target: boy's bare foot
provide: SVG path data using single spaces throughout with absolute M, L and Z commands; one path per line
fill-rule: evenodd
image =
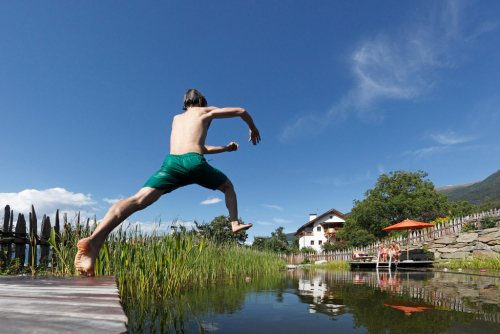
M 96 259 L 99 253 L 99 251 L 96 246 L 90 238 L 83 238 L 77 243 L 78 251 L 75 258 L 74 264 L 76 268 L 82 275 L 87 276 L 94 276 L 94 267 Z
M 248 229 L 254 225 L 252 224 L 241 224 L 237 222 L 232 222 L 232 229 L 233 233 L 235 233 L 239 231 Z

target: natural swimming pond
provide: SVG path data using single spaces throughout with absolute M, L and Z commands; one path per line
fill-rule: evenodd
M 166 332 L 193 333 L 308 333 L 312 332 L 357 333 L 474 333 L 488 334 L 500 332 L 500 278 L 450 273 L 398 271 L 335 271 L 298 269 L 286 272 L 252 278 L 249 283 L 244 280 L 227 282 L 195 290 L 167 303 L 138 303 L 132 300 L 123 304 L 130 320 L 130 331 L 135 333 Z

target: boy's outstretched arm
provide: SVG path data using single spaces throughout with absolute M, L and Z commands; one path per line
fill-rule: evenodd
M 226 146 L 213 146 L 205 145 L 204 148 L 204 154 L 215 154 L 224 152 L 228 152 L 235 151 L 237 150 L 239 146 L 237 143 L 233 142 L 232 142 Z
M 252 118 L 246 110 L 242 108 L 234 108 L 230 107 L 226 108 L 222 108 L 212 109 L 215 107 L 206 108 L 207 114 L 211 119 L 216 118 L 226 118 L 241 117 L 243 121 L 245 121 L 249 127 L 250 131 L 250 136 L 249 141 L 252 141 L 253 145 L 257 145 L 261 139 L 260 134 L 257 128 L 254 123 Z

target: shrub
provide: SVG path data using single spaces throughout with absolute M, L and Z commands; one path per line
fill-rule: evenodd
M 481 228 L 484 229 L 496 227 L 496 225 L 499 220 L 499 218 L 497 217 L 485 217 L 487 218 L 483 218 L 481 222 Z
M 339 251 L 346 250 L 348 247 L 348 243 L 344 241 L 337 241 L 339 242 L 330 243 L 326 243 L 320 246 L 325 252 L 335 251 Z
M 310 246 L 306 246 L 308 247 L 305 247 L 301 249 L 300 248 L 300 253 L 317 253 L 317 250 Z
M 462 232 L 469 232 L 475 230 L 476 230 L 476 228 L 475 223 L 471 222 L 470 222 L 466 224 L 465 224 L 462 229 Z
M 307 258 L 303 260 L 300 264 L 309 264 L 312 262 Z

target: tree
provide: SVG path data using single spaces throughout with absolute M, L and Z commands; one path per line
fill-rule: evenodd
M 461 200 L 457 202 L 451 202 L 450 205 L 450 213 L 451 217 L 456 218 L 464 217 L 471 214 L 479 211 L 478 207 L 466 201 Z
M 418 172 L 395 171 L 388 175 L 384 174 L 380 175 L 374 188 L 367 190 L 363 201 L 355 200 L 351 215 L 349 215 L 344 226 L 339 233 L 339 237 L 344 240 L 349 240 L 360 230 L 364 230 L 375 237 L 380 238 L 387 235 L 382 229 L 400 222 L 406 219 L 419 220 L 425 220 L 431 216 L 435 217 L 446 213 L 449 207 L 448 196 L 439 193 L 434 189 L 434 185 L 427 177 L 428 173 L 419 170 Z
M 292 239 L 291 251 L 295 253 L 297 253 L 298 252 L 300 248 L 299 243 L 300 239 L 300 235 L 294 235 Z
M 375 243 L 377 239 L 374 235 L 370 233 L 365 230 L 356 230 L 351 236 L 351 237 L 348 243 L 348 247 L 350 248 L 354 248 L 365 247 L 367 246 Z
M 194 222 L 199 233 L 204 236 L 209 240 L 212 240 L 218 243 L 233 242 L 244 243 L 248 237 L 248 235 L 245 230 L 241 230 L 236 233 L 232 232 L 231 220 L 230 220 L 229 216 L 222 215 L 215 218 L 209 223 L 202 223 Z M 240 217 L 238 220 L 240 224 L 244 224 Z
M 261 250 L 269 250 L 278 253 L 288 253 L 292 250 L 286 238 L 286 234 L 283 233 L 284 227 L 278 227 L 275 231 L 271 233 L 271 237 L 264 237 L 260 236 L 254 237 L 254 241 L 252 245 L 255 249 Z

